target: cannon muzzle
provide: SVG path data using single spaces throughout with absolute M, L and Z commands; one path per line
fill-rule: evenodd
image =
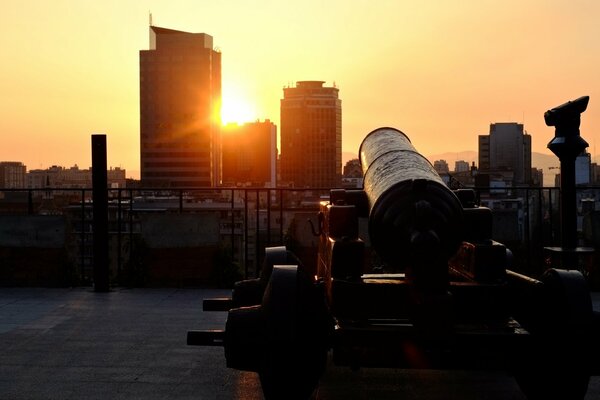
M 463 235 L 463 215 L 462 206 L 458 198 L 444 183 L 429 161 L 418 152 L 405 134 L 395 128 L 379 128 L 368 134 L 361 144 L 359 152 L 364 178 L 364 188 L 369 204 L 369 234 L 372 245 L 380 257 L 390 265 L 396 267 L 407 267 L 416 263 L 421 264 L 434 257 L 444 264 L 456 252 L 462 241 Z

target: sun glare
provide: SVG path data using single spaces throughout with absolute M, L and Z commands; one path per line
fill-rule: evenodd
M 241 96 L 238 94 L 224 91 L 222 96 L 221 119 L 223 124 L 248 122 L 256 120 L 256 113 L 252 106 Z

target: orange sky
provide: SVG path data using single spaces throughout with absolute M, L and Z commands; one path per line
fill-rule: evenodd
M 226 0 L 217 2 L 117 0 L 109 1 L 74 0 L 34 1 L 4 3 L 0 15 L 0 160 L 23 161 L 30 170 L 54 165 L 90 167 L 90 134 L 107 133 L 109 165 L 126 168 L 129 176 L 137 176 L 139 168 L 139 50 L 148 48 L 149 11 L 156 26 L 211 34 L 223 55 L 223 105 L 237 104 L 246 110 L 241 117 L 273 120 L 279 127 L 279 104 L 283 87 L 299 80 L 323 80 L 339 87 L 343 114 L 343 151 L 356 152 L 364 135 L 379 126 L 393 126 L 404 131 L 424 155 L 477 149 L 477 134 L 487 133 L 491 122 L 523 122 L 532 139 L 534 151 L 545 152 L 554 130 L 544 125 L 543 114 L 547 109 L 583 95 L 590 95 L 590 104 L 582 119 L 582 135 L 589 143 L 592 154 L 600 136 L 600 4 L 597 0 L 480 0 L 476 1 L 330 0 L 326 1 Z

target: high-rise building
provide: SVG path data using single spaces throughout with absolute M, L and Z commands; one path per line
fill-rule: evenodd
M 0 161 L 0 188 L 10 189 L 21 188 L 25 188 L 26 184 L 26 166 L 22 162 L 6 161 Z
M 335 87 L 323 87 L 324 81 L 300 81 L 293 87 L 284 88 L 284 96 L 281 102 L 281 175 L 282 184 L 297 187 L 333 188 L 341 185 L 342 165 L 341 143 L 342 145 L 341 101 L 338 97 L 339 88 Z
M 263 122 L 253 122 L 240 125 L 236 124 L 229 124 L 222 128 L 222 179 L 223 185 L 249 184 L 253 186 L 264 187 L 276 187 L 277 135 L 277 128 L 271 121 L 267 120 Z
M 489 135 L 479 135 L 479 169 L 480 173 L 493 175 L 501 175 L 506 177 L 514 184 L 530 184 L 531 180 L 531 136 L 525 132 L 523 124 L 515 123 L 494 123 L 490 125 L 490 131 Z
M 220 145 L 219 140 L 221 89 L 221 54 L 213 48 L 213 37 L 203 33 L 191 33 L 150 26 L 150 50 L 140 50 L 140 135 L 141 157 L 141 182 L 143 186 L 198 187 L 216 186 L 220 179 Z

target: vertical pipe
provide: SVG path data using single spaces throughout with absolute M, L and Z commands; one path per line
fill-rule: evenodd
M 94 288 L 95 292 L 109 292 L 108 240 L 108 204 L 107 181 L 107 166 L 106 135 L 94 134 L 92 137 L 92 162 L 93 216 L 93 266 Z

